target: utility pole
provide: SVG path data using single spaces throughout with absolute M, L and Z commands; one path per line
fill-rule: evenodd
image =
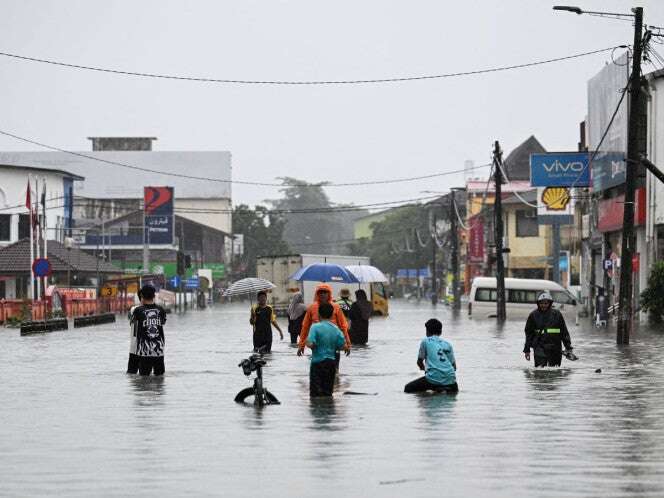
M 635 185 L 637 177 L 637 169 L 640 162 L 639 139 L 639 132 L 641 77 L 643 11 L 642 7 L 633 8 L 635 29 L 633 47 L 632 71 L 628 87 L 630 93 L 626 172 L 621 257 L 619 303 L 619 314 L 617 328 L 617 344 L 629 344 L 630 334 L 633 323 L 633 290 L 632 259 L 635 248 L 634 224 Z
M 143 270 L 145 274 L 149 273 L 149 262 L 150 258 L 149 249 L 149 236 L 150 232 L 146 222 L 145 209 L 143 211 Z
M 432 292 L 431 297 L 432 305 L 436 306 L 438 302 L 438 294 L 436 278 L 437 273 L 436 264 L 436 251 L 437 247 L 436 238 L 436 229 L 437 219 L 434 206 L 432 221 L 431 243 L 432 245 L 432 273 L 431 277 L 432 287 Z
M 451 232 L 452 253 L 451 258 L 453 302 L 453 310 L 460 310 L 459 269 L 459 258 L 457 216 L 458 211 L 457 209 L 455 195 L 455 189 L 451 189 L 451 217 L 450 215 L 451 222 L 450 228 Z
M 496 305 L 497 303 L 497 310 L 496 317 L 499 322 L 504 322 L 506 318 L 505 301 L 505 291 L 503 249 L 503 230 L 501 189 L 502 187 L 502 151 L 498 141 L 495 141 L 493 155 L 495 191 L 494 211 L 495 221 L 496 272 L 497 290 Z

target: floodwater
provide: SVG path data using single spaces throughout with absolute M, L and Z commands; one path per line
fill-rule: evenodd
M 664 485 L 664 332 L 641 328 L 628 347 L 616 347 L 613 330 L 596 330 L 587 324 L 569 326 L 579 362 L 565 362 L 562 369 L 535 370 L 522 358 L 523 323 L 510 323 L 500 331 L 492 321 L 472 321 L 463 314 L 455 319 L 447 307 L 394 301 L 390 318 L 372 320 L 369 345 L 342 359 L 338 393 L 332 401 L 310 401 L 308 394 L 308 358 L 298 358 L 289 343 L 276 341 L 265 372 L 265 383 L 283 404 L 262 409 L 234 404 L 233 395 L 251 383 L 236 365 L 250 352 L 248 314 L 245 305 L 232 305 L 169 317 L 166 332 L 166 375 L 162 378 L 143 378 L 125 375 L 129 329 L 123 320 L 115 324 L 23 337 L 14 329 L 0 329 L 0 495 L 5 496 L 121 496 L 420 497 L 663 497 Z M 403 385 L 419 375 L 415 362 L 418 343 L 424 334 L 423 322 L 434 315 L 444 322 L 444 335 L 455 345 L 461 393 L 457 396 L 403 394 Z M 370 394 L 344 395 L 345 390 Z

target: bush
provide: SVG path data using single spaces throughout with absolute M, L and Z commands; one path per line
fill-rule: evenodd
M 648 281 L 648 287 L 641 293 L 640 300 L 641 306 L 643 310 L 649 312 L 649 318 L 654 323 L 662 323 L 664 314 L 664 261 L 658 261 L 653 266 Z

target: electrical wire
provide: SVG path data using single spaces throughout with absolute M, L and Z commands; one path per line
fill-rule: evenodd
M 318 188 L 323 187 L 347 187 L 401 183 L 416 181 L 461 173 L 470 169 L 477 169 L 488 167 L 488 164 L 475 166 L 468 168 L 419 176 L 393 179 L 338 183 L 330 182 L 317 182 L 313 183 L 301 182 L 290 183 L 286 182 L 278 183 L 256 182 L 237 180 L 231 180 L 160 171 L 158 170 L 105 159 L 78 152 L 71 151 L 43 143 L 2 130 L 0 130 L 0 134 L 34 145 L 51 150 L 87 159 L 110 165 L 117 166 L 129 169 L 158 174 L 167 176 L 201 181 L 253 186 L 288 187 Z
M 144 72 L 136 72 L 117 69 L 75 64 L 49 59 L 32 57 L 0 51 L 0 56 L 20 60 L 74 69 L 126 76 L 209 83 L 249 85 L 280 85 L 284 86 L 331 85 L 379 84 L 439 79 L 475 75 L 498 72 L 535 66 L 584 57 L 609 51 L 617 47 L 611 47 L 589 51 L 553 58 L 512 65 L 493 67 L 475 70 L 428 75 L 348 80 L 303 80 L 299 81 L 293 80 L 253 80 L 187 76 Z

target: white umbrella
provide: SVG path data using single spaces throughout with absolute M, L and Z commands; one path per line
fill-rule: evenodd
M 346 267 L 361 283 L 382 282 L 387 282 L 388 280 L 386 276 L 377 268 L 373 266 L 369 265 L 351 265 Z
M 267 280 L 259 278 L 244 278 L 233 283 L 226 289 L 223 295 L 227 297 L 248 294 L 254 294 L 260 291 L 266 291 L 276 287 L 274 284 Z

